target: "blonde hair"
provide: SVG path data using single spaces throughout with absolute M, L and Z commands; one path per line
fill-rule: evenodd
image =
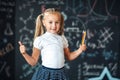
M 45 15 L 45 13 L 56 13 L 60 14 L 61 18 L 61 26 L 59 31 L 58 32 L 59 35 L 62 35 L 64 31 L 64 20 L 63 16 L 59 11 L 54 8 L 48 8 L 50 9 L 46 9 L 42 14 L 38 15 L 38 17 L 36 19 L 36 26 L 35 30 L 34 39 L 38 36 L 39 36 L 45 33 L 45 27 L 43 25 L 42 21 Z

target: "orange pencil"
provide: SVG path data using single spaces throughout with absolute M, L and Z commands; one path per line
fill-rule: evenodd
M 82 43 L 81 44 L 83 45 L 85 43 L 86 31 L 83 31 L 82 38 Z

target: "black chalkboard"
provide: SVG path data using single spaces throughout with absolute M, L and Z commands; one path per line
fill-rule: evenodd
M 65 19 L 65 35 L 67 38 L 69 42 L 69 47 L 70 47 L 72 51 L 78 48 L 80 43 L 81 43 L 81 39 L 83 30 L 87 31 L 86 43 L 87 47 L 87 51 L 86 51 L 80 55 L 77 59 L 70 62 L 66 61 L 65 67 L 68 72 L 68 73 L 70 80 L 120 80 L 120 49 L 119 51 L 120 45 L 120 35 L 119 28 L 120 24 L 119 15 L 120 13 L 119 8 L 120 10 L 119 1 L 117 0 L 32 0 L 26 1 L 28 0 L 21 0 L 23 1 L 16 0 L 16 51 L 16 77 L 15 75 L 16 80 L 29 80 L 36 69 L 41 65 L 40 63 L 34 67 L 29 66 L 19 52 L 18 47 L 17 41 L 21 41 L 26 45 L 27 49 L 27 50 L 30 54 L 32 49 L 33 43 L 33 38 L 35 26 L 35 20 L 37 16 L 38 15 L 46 9 L 46 8 L 53 7 L 60 9 L 60 10 L 63 15 Z

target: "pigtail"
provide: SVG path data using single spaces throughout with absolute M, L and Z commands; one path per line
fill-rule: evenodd
M 61 15 L 61 26 L 59 31 L 58 32 L 59 36 L 60 35 L 64 34 L 64 18 L 62 14 Z
M 38 36 L 42 35 L 44 33 L 44 29 L 42 21 L 43 17 L 43 14 L 42 14 L 38 15 L 38 17 L 36 19 L 36 23 L 35 30 L 34 39 Z
M 61 23 L 60 27 L 61 26 L 59 31 L 58 32 L 59 35 L 63 35 L 64 33 L 64 18 L 62 14 L 60 14 L 61 16 L 61 21 L 60 25 Z

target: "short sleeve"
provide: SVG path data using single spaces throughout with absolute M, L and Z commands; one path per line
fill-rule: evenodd
M 42 48 L 42 41 L 41 37 L 37 37 L 37 39 L 36 37 L 33 43 L 33 46 L 36 48 L 41 50 Z
M 64 35 L 62 35 L 63 40 L 64 48 L 67 48 L 69 46 L 68 41 Z

